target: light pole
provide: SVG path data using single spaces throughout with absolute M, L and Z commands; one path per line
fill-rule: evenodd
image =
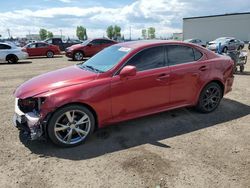
M 62 29 L 60 29 L 61 37 L 62 40 Z
M 130 42 L 131 40 L 132 32 L 131 27 L 130 25 Z

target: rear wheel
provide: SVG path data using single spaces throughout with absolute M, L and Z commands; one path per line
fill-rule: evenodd
M 84 142 L 91 133 L 93 132 L 95 124 L 95 119 L 93 115 L 89 109 L 83 106 L 77 105 L 71 105 L 62 108 L 55 112 L 48 124 L 48 134 L 53 143 L 60 146 L 66 147 L 70 147 L 78 145 Z
M 221 100 L 223 96 L 222 89 L 217 83 L 213 82 L 211 83 L 209 83 L 202 91 L 200 95 L 198 103 L 196 107 L 200 112 L 207 113 L 214 111 L 218 106 L 219 105 Z
M 46 55 L 48 58 L 53 58 L 54 56 L 54 52 L 52 51 L 48 51 Z
M 8 55 L 6 58 L 6 59 L 8 63 L 13 63 L 11 64 L 16 63 L 18 62 L 18 57 L 15 55 Z
M 84 56 L 83 52 L 79 51 L 78 51 L 74 53 L 73 60 L 80 61 L 82 61 L 84 57 Z

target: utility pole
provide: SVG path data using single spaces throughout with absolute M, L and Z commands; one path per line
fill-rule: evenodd
M 60 29 L 61 37 L 62 40 L 62 29 Z
M 132 32 L 131 27 L 130 25 L 130 42 L 132 38 L 131 35 L 132 37 Z
M 9 40 L 11 38 L 10 31 L 9 27 L 7 30 L 9 36 Z

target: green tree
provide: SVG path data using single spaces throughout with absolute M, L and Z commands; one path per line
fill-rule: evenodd
M 108 38 L 113 39 L 113 31 L 114 29 L 112 25 L 108 27 L 106 31 Z
M 113 35 L 113 39 L 117 40 L 117 39 L 121 38 L 121 27 L 120 27 L 116 25 L 114 26 Z
M 77 36 L 79 40 L 85 40 L 89 37 L 87 37 L 87 33 L 86 28 L 85 28 L 82 26 L 77 26 L 76 33 Z
M 145 39 L 147 38 L 147 30 L 146 29 L 142 29 L 142 38 Z
M 48 31 L 47 34 L 47 38 L 53 38 L 53 36 L 54 36 L 52 32 Z
M 39 33 L 40 37 L 41 40 L 45 40 L 47 37 L 48 33 L 46 29 L 40 29 Z
M 155 28 L 153 27 L 149 27 L 148 30 L 148 38 L 151 39 L 155 39 Z

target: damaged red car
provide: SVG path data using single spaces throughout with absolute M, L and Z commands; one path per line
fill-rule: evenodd
M 229 57 L 218 55 L 200 46 L 194 44 L 174 41 L 136 41 L 134 42 L 122 43 L 114 45 L 105 49 L 83 63 L 47 73 L 29 80 L 16 89 L 15 94 L 15 104 L 14 125 L 23 132 L 32 140 L 34 140 L 47 135 L 55 144 L 67 147 L 74 146 L 83 143 L 91 134 L 95 129 L 119 122 L 181 107 L 194 106 L 200 111 L 204 113 L 208 113 L 214 111 L 218 106 L 223 96 L 232 90 L 233 78 L 233 62 Z

